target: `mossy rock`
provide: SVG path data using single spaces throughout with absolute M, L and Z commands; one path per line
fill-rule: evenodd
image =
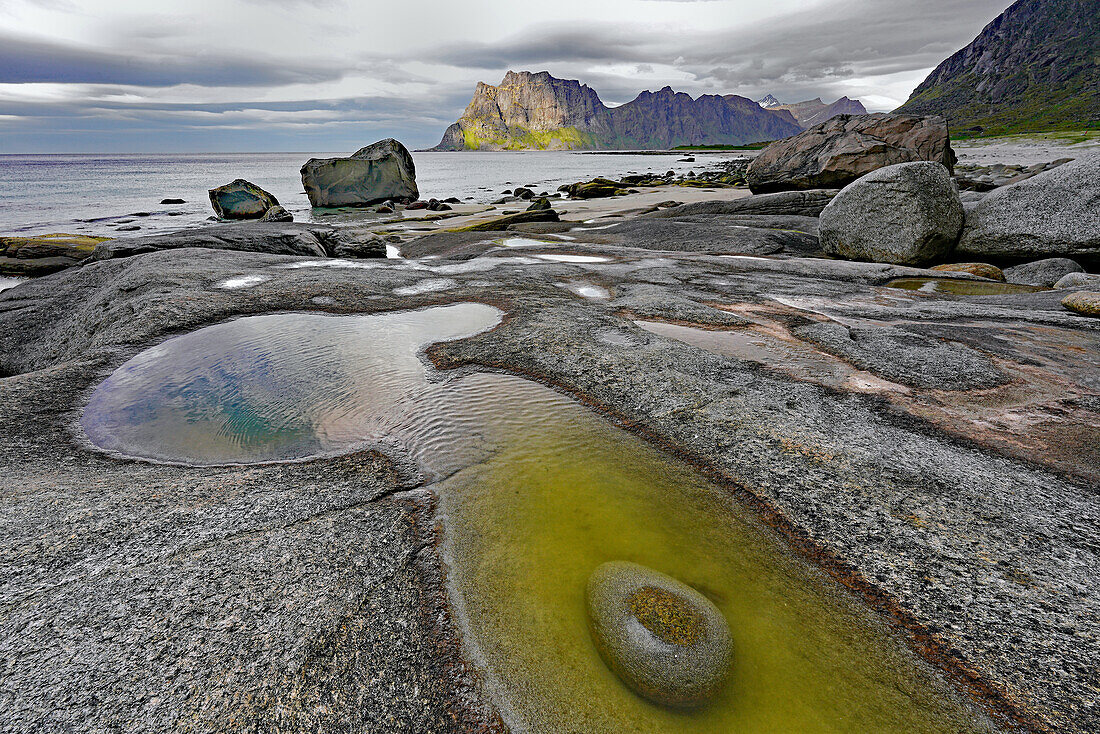
M 510 225 L 531 222 L 559 222 L 559 214 L 552 209 L 544 210 L 526 211 L 455 229 L 449 231 L 458 232 L 505 231 Z
M 936 266 L 931 269 L 946 272 L 957 272 L 968 273 L 980 277 L 986 278 L 1000 282 L 1005 282 L 1005 275 L 1001 269 L 989 264 L 983 263 L 955 263 L 951 264 L 945 264 Z
M 729 672 L 732 650 L 732 639 L 728 624 L 719 609 L 703 595 L 685 584 L 657 571 L 630 562 L 610 562 L 600 566 L 589 578 L 586 597 L 590 629 L 597 650 L 608 667 L 636 693 L 658 704 L 678 708 L 696 708 L 706 704 L 723 684 Z
M 1100 318 L 1100 292 L 1080 291 L 1065 297 L 1061 302 L 1064 307 L 1082 315 L 1093 317 Z
M 36 277 L 49 274 L 77 265 L 92 255 L 97 244 L 107 240 L 107 238 L 61 233 L 29 237 L 0 237 L 0 274 L 7 275 Z
M 244 179 L 238 179 L 228 184 L 209 190 L 210 202 L 217 216 L 223 220 L 262 219 L 268 211 L 280 205 L 276 197 L 258 186 Z

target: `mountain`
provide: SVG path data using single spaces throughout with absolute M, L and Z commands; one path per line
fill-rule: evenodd
M 955 130 L 992 134 L 1100 127 L 1100 3 L 1095 0 L 1019 0 L 987 26 L 972 43 L 943 62 L 915 91 L 899 113 L 944 115 Z
M 557 79 L 546 72 L 508 72 L 499 86 L 478 83 L 473 98 L 460 119 L 448 128 L 436 150 L 603 149 L 665 149 L 683 145 L 745 144 L 783 138 L 802 132 L 792 115 L 769 112 L 747 98 L 734 95 L 704 95 L 696 99 L 667 87 L 657 92 L 642 92 L 636 99 L 618 107 L 606 107 L 595 91 L 578 81 Z
M 757 102 L 761 107 L 766 109 L 776 107 L 781 105 L 780 101 L 772 95 L 770 94 Z
M 831 104 L 826 104 L 819 98 L 812 100 L 791 104 L 777 104 L 766 107 L 771 112 L 787 111 L 794 117 L 803 129 L 808 129 L 839 115 L 843 114 L 862 115 L 869 114 L 860 100 L 852 100 L 845 96 Z

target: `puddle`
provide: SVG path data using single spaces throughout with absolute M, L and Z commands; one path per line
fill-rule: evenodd
M 269 280 L 269 277 L 261 275 L 244 275 L 225 280 L 215 285 L 215 288 L 231 290 L 250 288 Z
M 1033 286 L 1006 283 L 933 278 L 903 278 L 893 280 L 886 284 L 887 287 L 933 294 L 966 295 L 970 296 L 1005 295 L 1039 292 L 1046 289 Z
M 400 250 L 398 246 L 393 244 L 386 244 L 386 258 L 391 259 L 403 259 L 400 253 Z
M 857 369 L 842 360 L 819 351 L 795 339 L 782 339 L 755 329 L 723 330 L 711 330 L 659 322 L 634 321 L 636 325 L 646 331 L 679 341 L 715 354 L 760 364 L 799 380 L 811 382 L 828 387 L 861 392 L 910 392 L 907 387 L 880 378 L 869 372 Z
M 583 298 L 594 300 L 606 300 L 610 298 L 610 292 L 605 288 L 595 284 L 583 282 L 567 282 L 555 284 L 566 289 Z
M 534 257 L 547 261 L 567 263 L 604 263 L 612 261 L 607 257 L 587 255 L 542 253 L 540 254 L 534 254 Z
M 505 238 L 501 243 L 503 246 L 512 248 L 519 247 L 526 247 L 537 246 L 544 247 L 549 244 L 554 244 L 548 241 L 517 237 Z
M 393 291 L 395 295 L 402 296 L 409 296 L 435 292 L 440 292 L 452 289 L 458 287 L 458 282 L 452 279 L 442 278 L 437 279 L 429 278 L 420 281 L 412 285 L 397 288 Z
M 385 450 L 406 450 L 438 483 L 449 587 L 467 652 L 481 668 L 491 695 L 513 731 L 575 732 L 982 731 L 989 727 L 874 614 L 759 523 L 723 489 L 556 391 L 518 377 L 481 373 L 464 376 L 432 374 L 419 353 L 429 343 L 475 335 L 500 323 L 502 311 L 469 303 L 406 312 L 357 316 L 286 314 L 249 317 L 191 332 L 144 351 L 120 367 L 94 393 L 80 421 L 95 445 L 133 456 L 198 464 L 292 460 L 380 443 Z M 595 568 L 609 560 L 636 561 L 692 585 L 719 607 L 733 631 L 734 659 L 730 680 L 708 707 L 688 713 L 662 708 L 635 695 L 604 664 L 589 637 L 584 604 L 585 581 Z
M 16 286 L 29 279 L 22 278 L 0 277 L 0 292 Z

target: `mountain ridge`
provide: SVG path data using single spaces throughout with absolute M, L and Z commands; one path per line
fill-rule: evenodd
M 803 129 L 808 129 L 842 114 L 866 115 L 868 112 L 860 100 L 852 100 L 845 95 L 831 104 L 824 103 L 820 97 L 802 102 L 786 104 L 780 102 L 770 94 L 758 102 L 762 108 L 772 112 L 788 111 Z
M 609 149 L 666 149 L 680 145 L 745 144 L 788 137 L 802 131 L 792 114 L 767 111 L 751 100 L 735 95 L 701 95 L 698 99 L 667 86 L 656 92 L 643 91 L 632 101 L 614 108 L 606 106 L 595 91 L 575 80 L 556 79 L 547 72 L 508 71 L 500 85 L 477 84 L 473 98 L 460 119 L 446 130 L 441 141 L 433 150 L 520 150 L 529 149 L 590 150 Z
M 997 134 L 1100 127 L 1100 4 L 1094 0 L 1018 0 L 989 24 L 972 42 L 941 63 L 914 91 L 909 100 L 896 111 L 909 114 L 938 114 L 947 118 L 955 131 L 983 134 Z

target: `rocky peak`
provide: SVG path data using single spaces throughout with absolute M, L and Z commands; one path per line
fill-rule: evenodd
M 781 102 L 777 98 L 770 94 L 757 101 L 757 104 L 763 108 L 767 109 L 781 105 Z

